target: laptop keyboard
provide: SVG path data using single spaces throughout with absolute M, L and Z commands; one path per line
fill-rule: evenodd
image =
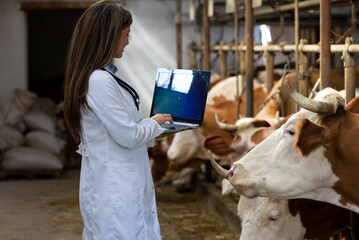
M 164 123 L 160 126 L 163 128 L 170 129 L 185 128 L 189 126 L 177 124 Z

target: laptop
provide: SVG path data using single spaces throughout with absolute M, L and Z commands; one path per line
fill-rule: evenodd
M 208 71 L 190 70 L 182 69 L 176 69 L 158 68 L 156 78 L 154 91 L 150 115 L 151 117 L 158 113 L 162 113 L 171 114 L 174 122 L 171 124 L 167 122 L 161 125 L 164 129 L 164 133 L 170 133 L 193 129 L 202 126 L 204 114 L 211 73 Z

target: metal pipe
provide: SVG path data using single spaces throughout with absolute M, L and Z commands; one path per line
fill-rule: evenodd
M 243 78 L 241 78 L 241 84 L 239 84 L 239 52 L 237 47 L 235 50 L 235 66 L 236 86 L 236 97 L 238 102 L 236 111 L 237 121 L 240 117 L 240 96 L 239 92 L 242 92 L 243 84 Z M 238 44 L 239 25 L 238 22 L 238 1 L 236 0 L 234 2 L 234 15 L 233 13 L 234 19 L 234 43 L 236 47 Z
M 279 39 L 283 36 L 284 32 L 284 14 L 281 13 L 280 16 L 280 32 L 278 36 L 276 36 L 276 38 L 271 42 L 275 44 L 276 44 Z
M 227 70 L 227 52 L 221 50 L 219 51 L 220 63 L 220 76 L 222 80 L 226 78 Z M 221 45 L 225 43 L 221 42 Z
M 253 49 L 255 53 L 256 52 L 263 52 L 267 50 L 271 52 L 294 52 L 296 47 L 296 46 L 292 44 L 287 44 L 289 45 L 268 45 L 270 46 L 255 45 Z M 307 45 L 303 45 L 301 50 L 302 52 L 313 53 L 319 53 L 320 51 L 320 46 L 316 44 L 305 44 Z M 235 50 L 235 46 L 229 45 L 213 45 L 211 48 L 212 51 L 218 51 L 222 49 L 224 51 L 233 51 Z M 342 53 L 344 48 L 346 47 L 345 44 L 332 44 L 330 48 L 332 53 Z M 353 44 L 348 47 L 348 52 L 352 54 L 355 53 L 359 53 L 359 44 Z M 194 45 L 190 47 L 196 51 L 201 51 L 203 50 L 203 46 Z M 246 51 L 246 46 L 245 44 L 241 44 L 237 46 L 237 47 L 240 52 L 242 51 Z
M 245 48 L 245 44 L 243 40 L 240 45 L 241 48 L 236 48 L 239 50 L 240 60 L 240 75 L 241 73 L 242 82 L 244 82 L 244 77 L 246 64 L 245 66 L 246 59 L 245 58 L 245 51 L 243 49 Z
M 266 83 L 267 87 L 267 94 L 269 94 L 273 87 L 273 79 L 274 61 L 274 57 L 273 53 L 270 52 L 266 50 L 264 51 L 264 55 L 266 59 L 266 69 L 267 79 Z
M 249 117 L 253 117 L 253 79 L 254 75 L 253 62 L 254 50 L 253 52 L 254 40 L 254 36 L 253 38 L 254 32 L 253 30 L 254 26 L 254 22 L 253 13 L 252 0 L 245 0 L 245 35 L 247 51 L 246 52 L 246 72 L 245 76 L 246 82 L 246 116 Z
M 347 49 L 344 49 L 342 59 L 343 59 L 344 69 L 345 86 L 346 96 L 346 104 L 352 99 L 355 97 L 356 79 L 355 59 L 353 54 L 348 53 Z M 348 37 L 347 39 L 346 37 L 346 46 L 349 47 L 353 42 L 353 38 Z
M 176 12 L 175 16 L 176 32 L 176 48 L 177 64 L 177 68 L 182 68 L 182 41 L 181 22 L 181 0 L 176 0 Z
M 298 92 L 305 96 L 308 96 L 308 81 L 309 77 L 308 68 L 308 56 L 304 53 L 301 51 L 301 47 L 305 44 L 306 44 L 306 39 L 301 39 L 300 41 L 299 50 L 298 69 L 299 81 L 299 85 Z
M 298 73 L 299 67 L 299 28 L 299 1 L 297 0 L 295 0 L 295 22 L 295 47 L 296 45 L 295 52 L 295 71 Z M 299 74 L 297 74 L 295 76 L 295 82 L 296 90 L 299 91 Z M 296 104 L 296 111 L 299 111 L 299 106 L 300 105 Z
M 211 70 L 210 61 L 210 30 L 208 14 L 208 0 L 203 0 L 203 19 L 204 39 L 203 57 L 204 59 L 204 70 L 208 71 Z M 207 162 L 205 164 L 205 179 L 208 183 L 213 181 L 211 168 L 211 164 Z
M 321 85 L 321 89 L 328 87 L 332 87 L 331 74 L 330 70 L 331 68 L 331 11 L 331 1 L 325 0 L 321 0 L 320 3 L 320 73 Z
M 196 54 L 195 50 L 196 46 L 197 46 L 195 42 L 191 42 L 193 43 L 190 43 L 187 47 L 189 58 L 190 69 L 196 70 L 194 69 L 199 69 L 199 64 L 197 60 L 196 59 Z
M 208 9 L 208 0 L 203 0 L 203 20 L 204 38 L 204 46 L 203 50 L 204 66 L 204 70 L 208 71 L 211 69 L 210 64 L 210 30 L 209 26 Z

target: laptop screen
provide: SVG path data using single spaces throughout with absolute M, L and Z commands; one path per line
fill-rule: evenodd
M 200 124 L 202 123 L 205 107 L 210 78 L 210 72 L 206 71 L 189 70 L 179 69 L 171 69 L 159 68 L 157 71 L 155 86 L 151 111 L 151 116 L 152 116 L 158 113 L 169 113 L 175 121 L 181 121 L 191 123 L 196 123 Z

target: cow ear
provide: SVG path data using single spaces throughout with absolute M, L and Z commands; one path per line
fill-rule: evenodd
M 359 96 L 358 96 L 354 98 L 346 105 L 346 110 L 349 112 L 355 113 L 359 113 Z
M 324 144 L 328 141 L 329 134 L 329 130 L 328 128 L 317 125 L 311 122 L 307 119 L 300 119 L 296 125 L 296 137 L 294 145 L 298 148 L 302 156 L 308 156 L 311 152 L 315 150 L 320 146 Z
M 265 120 L 254 120 L 252 123 L 252 124 L 255 128 L 264 127 L 270 127 L 271 125 Z
M 230 147 L 231 142 L 232 144 L 232 139 L 223 137 L 221 136 L 208 136 L 210 137 L 206 137 L 202 142 L 202 147 L 207 150 L 209 150 L 214 154 L 218 156 L 225 156 L 228 154 L 233 152 L 233 151 Z

